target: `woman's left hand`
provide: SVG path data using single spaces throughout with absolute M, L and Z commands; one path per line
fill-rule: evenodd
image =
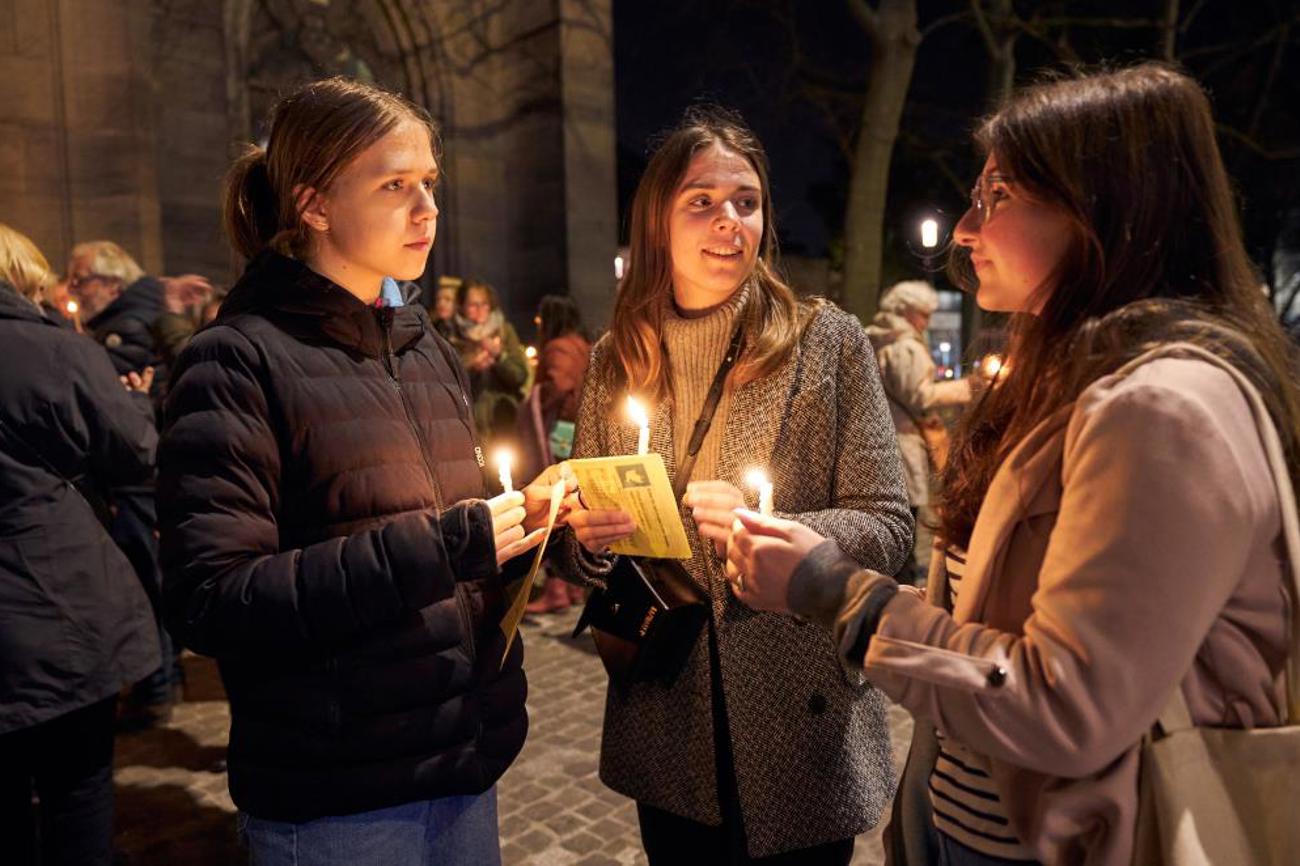
M 789 613 L 788 590 L 793 573 L 809 552 L 825 540 L 816 531 L 794 521 L 765 516 L 743 509 L 738 509 L 731 515 L 736 523 L 727 552 L 727 577 L 736 597 L 752 608 L 781 613 Z
M 550 465 L 535 479 L 523 488 L 525 516 L 523 520 L 523 527 L 529 532 L 545 527 L 549 512 L 551 495 L 554 485 L 559 481 L 564 481 L 566 498 L 577 489 L 577 479 L 571 468 L 564 463 Z M 557 528 L 566 522 L 570 509 L 568 505 L 562 503 L 556 522 Z
M 692 509 L 692 515 L 702 537 L 712 541 L 718 557 L 725 556 L 735 517 L 735 510 L 746 506 L 742 492 L 732 484 L 719 480 L 690 482 L 682 502 Z

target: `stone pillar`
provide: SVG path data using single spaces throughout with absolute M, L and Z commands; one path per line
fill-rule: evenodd
M 147 66 L 152 53 L 149 4 L 142 0 L 0 0 L 0 175 L 0 218 L 32 237 L 60 272 L 74 242 L 110 238 L 125 247 L 147 270 L 158 271 L 163 259 L 155 166 L 152 109 Z
M 559 0 L 561 36 L 560 42 L 564 180 L 568 289 L 584 313 L 589 329 L 604 329 L 613 307 L 615 291 L 614 262 L 618 242 L 616 170 L 616 142 L 611 0 Z
M 226 34 L 223 25 L 223 4 L 212 0 L 171 0 L 156 5 L 151 74 L 155 123 L 157 191 L 164 241 L 164 272 L 170 274 L 197 272 L 224 283 L 234 277 L 233 258 L 221 230 L 221 184 L 231 156 L 231 141 L 241 135 L 228 111 Z
M 533 313 L 542 294 L 568 292 L 577 298 L 592 326 L 602 326 L 612 305 L 613 263 L 617 243 L 611 18 L 608 0 L 543 4 L 514 0 L 477 15 L 471 3 L 426 4 L 436 14 L 438 82 L 428 89 L 443 94 L 437 112 L 445 133 L 446 188 L 435 262 L 440 271 L 485 278 L 499 287 L 507 314 L 529 341 Z

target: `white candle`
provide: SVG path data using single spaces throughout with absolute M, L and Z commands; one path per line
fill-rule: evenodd
M 921 243 L 924 248 L 929 249 L 936 247 L 938 244 L 938 222 L 933 219 L 926 219 L 921 224 Z
M 647 455 L 649 450 L 649 421 L 647 412 L 640 402 L 629 395 L 627 402 L 627 411 L 632 420 L 639 426 L 637 455 Z
M 504 492 L 509 493 L 513 491 L 512 477 L 511 473 L 513 458 L 511 452 L 507 449 L 499 449 L 496 453 L 495 458 L 498 468 L 500 482 Z
M 762 470 L 752 470 L 747 477 L 748 483 L 759 491 L 759 512 L 764 516 L 772 516 L 774 508 L 773 500 L 774 494 L 774 485 Z

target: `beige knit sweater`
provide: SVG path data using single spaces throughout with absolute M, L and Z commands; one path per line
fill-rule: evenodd
M 749 298 L 749 287 L 746 283 L 725 302 L 701 315 L 684 316 L 670 303 L 666 312 L 662 331 L 673 396 L 672 424 L 675 464 L 681 467 L 693 431 L 708 392 L 734 332 L 737 317 Z M 713 421 L 697 456 L 691 479 L 699 481 L 716 478 L 720 446 L 733 388 L 728 383 L 716 410 Z

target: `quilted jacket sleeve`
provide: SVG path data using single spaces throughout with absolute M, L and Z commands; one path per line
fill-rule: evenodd
M 281 549 L 278 522 L 281 475 L 280 454 L 256 349 L 242 334 L 230 327 L 214 327 L 197 336 L 183 355 L 168 402 L 166 429 L 160 449 L 158 490 L 165 603 L 169 628 L 185 645 L 210 656 L 244 658 L 268 651 L 309 651 L 347 639 L 453 594 L 457 571 L 496 569 L 490 516 L 486 504 L 476 499 L 448 509 L 440 518 L 431 512 L 410 513 L 377 528 L 295 549 Z

